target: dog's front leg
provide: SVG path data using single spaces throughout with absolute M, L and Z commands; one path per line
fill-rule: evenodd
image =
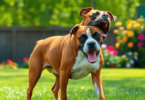
M 67 100 L 67 95 L 66 97 L 67 90 L 67 86 L 69 77 L 68 76 L 68 72 L 67 72 L 63 70 L 61 70 L 60 73 L 60 84 L 61 96 L 61 100 Z
M 103 88 L 102 84 L 103 86 L 102 82 L 102 78 L 100 73 L 101 71 L 101 69 L 100 69 L 95 72 L 97 73 L 91 73 L 93 84 L 96 92 L 99 98 L 99 100 L 105 100 L 105 97 L 103 92 Z

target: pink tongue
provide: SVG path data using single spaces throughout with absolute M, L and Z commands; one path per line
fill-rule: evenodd
M 105 37 L 106 37 L 106 35 L 102 30 L 102 36 Z
M 88 61 L 92 63 L 97 61 L 96 52 L 95 51 L 93 52 L 88 53 Z

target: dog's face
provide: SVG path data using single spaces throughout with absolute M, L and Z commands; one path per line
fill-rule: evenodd
M 77 24 L 75 27 L 74 26 L 70 32 L 71 36 L 73 34 L 75 38 L 77 47 L 80 49 L 78 50 L 81 50 L 86 58 L 87 58 L 90 63 L 93 63 L 97 61 L 97 56 L 99 55 L 99 51 L 102 44 L 103 38 L 102 34 L 101 33 L 102 30 L 95 26 L 88 26 L 90 27 L 85 26 L 81 26 Z
M 107 11 L 103 11 L 95 10 L 91 7 L 87 8 L 85 8 L 80 11 L 80 16 L 81 16 L 85 19 L 82 21 L 82 25 L 85 25 L 96 26 L 100 28 L 102 30 L 103 38 L 104 40 L 107 36 L 108 32 L 111 25 L 111 21 L 114 20 L 112 21 L 116 21 L 117 17 L 112 14 L 111 12 Z

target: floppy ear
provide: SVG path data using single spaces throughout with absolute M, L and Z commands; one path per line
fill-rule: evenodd
M 89 7 L 87 8 L 83 8 L 80 12 L 80 16 L 84 16 L 86 14 L 90 11 L 94 9 L 95 8 Z
M 107 11 L 107 12 L 110 16 L 112 21 L 113 20 L 115 23 L 117 19 L 118 18 L 111 13 L 111 12 Z
M 79 26 L 81 25 L 77 24 L 70 30 L 70 37 L 71 37 L 73 33 L 75 36 L 75 34 L 79 28 Z

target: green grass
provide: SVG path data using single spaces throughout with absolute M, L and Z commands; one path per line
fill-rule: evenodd
M 102 69 L 103 84 L 104 92 L 106 99 L 107 100 L 145 100 L 145 69 Z M 15 70 L 9 69 L 1 69 L 0 72 L 0 100 L 26 100 L 26 92 L 28 84 L 28 69 L 19 69 Z M 92 81 L 90 75 L 89 76 L 83 79 L 79 80 L 69 80 L 67 91 L 68 100 L 98 100 L 95 98 L 98 98 L 96 93 L 92 84 Z M 52 95 L 51 88 L 55 80 L 55 77 L 46 70 L 44 71 L 43 71 L 42 75 L 33 92 L 32 100 L 54 100 L 53 93 Z

